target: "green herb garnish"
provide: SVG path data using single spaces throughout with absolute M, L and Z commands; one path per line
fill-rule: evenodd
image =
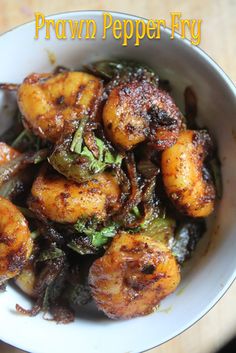
M 54 247 L 51 248 L 43 251 L 42 251 L 37 259 L 38 262 L 50 260 L 61 257 L 65 255 L 63 251 L 61 249 Z
M 100 247 L 104 245 L 108 242 L 109 238 L 114 237 L 114 236 L 117 232 L 118 225 L 116 223 L 112 223 L 104 227 L 99 230 L 96 230 L 97 226 L 96 221 L 94 225 L 86 225 L 86 221 L 82 220 L 79 220 L 74 226 L 77 231 L 86 235 L 90 238 L 92 246 L 96 247 Z
M 75 153 L 80 154 L 82 150 L 83 139 L 83 135 L 84 129 L 88 120 L 88 118 L 87 117 L 80 119 L 80 123 L 79 126 L 74 135 L 71 145 L 70 150 Z
M 80 124 L 78 128 L 74 135 L 70 148 L 71 151 L 79 155 L 87 158 L 89 163 L 89 170 L 93 173 L 98 173 L 104 171 L 108 167 L 114 165 L 120 165 L 123 159 L 122 155 L 116 152 L 111 152 L 105 142 L 100 139 L 95 137 L 96 144 L 99 152 L 98 158 L 97 159 L 91 151 L 90 151 L 88 147 L 84 145 L 83 136 L 84 129 L 88 118 L 82 118 Z

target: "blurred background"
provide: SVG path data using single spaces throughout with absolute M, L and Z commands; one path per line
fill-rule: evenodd
M 236 67 L 235 63 L 236 47 L 236 0 L 130 0 L 59 0 L 0 0 L 0 34 L 20 24 L 30 21 L 34 19 L 34 12 L 39 11 L 46 15 L 60 12 L 80 10 L 103 10 L 118 11 L 132 14 L 147 18 L 162 18 L 166 20 L 168 25 L 170 21 L 170 12 L 182 12 L 182 17 L 186 19 L 191 18 L 202 19 L 202 38 L 199 46 L 219 64 L 235 84 L 236 82 Z M 148 353 L 212 353 L 218 350 L 236 334 L 236 307 L 235 303 L 236 291 L 236 283 L 234 283 L 225 295 L 208 314 L 192 327 L 177 337 L 159 347 L 149 351 Z M 22 351 L 11 347 L 5 344 L 0 341 L 0 353 L 22 353 Z

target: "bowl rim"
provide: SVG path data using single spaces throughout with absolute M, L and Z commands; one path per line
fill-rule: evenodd
M 213 309 L 216 305 L 223 297 L 235 281 L 236 277 L 236 267 L 234 271 L 224 286 L 215 297 L 195 318 L 191 320 L 189 324 L 182 328 L 178 331 L 171 337 L 164 341 L 156 345 L 135 353 L 143 353 L 160 346 L 170 341 L 186 331 L 199 321 Z M 201 48 L 195 45 L 192 45 L 189 39 L 185 38 L 181 38 L 181 35 L 175 31 L 175 38 L 173 39 L 183 42 L 197 52 L 197 55 L 199 55 L 210 65 L 223 81 L 227 84 L 228 88 L 233 94 L 236 99 L 236 85 L 220 66 L 216 62 L 214 59 Z M 118 16 L 122 18 L 128 18 L 132 20 L 139 19 L 146 21 L 148 21 L 148 18 L 124 12 L 114 11 L 104 9 L 102 10 L 79 10 L 58 12 L 51 14 L 45 16 L 45 18 L 57 18 L 60 16 L 66 16 L 85 13 L 85 15 L 89 13 L 95 16 L 100 16 L 104 13 L 107 12 L 114 16 Z M 35 22 L 35 20 L 31 20 L 13 27 L 6 31 L 0 34 L 0 38 L 7 35 L 13 31 L 17 31 L 22 29 L 24 27 L 32 26 Z M 12 341 L 6 340 L 0 336 L 0 340 L 5 343 L 13 347 L 24 350 L 25 352 L 32 353 L 38 353 L 41 351 L 30 351 L 22 346 L 20 346 Z M 171 33 L 171 29 L 167 27 L 160 26 L 161 32 Z
M 188 45 L 192 47 L 193 50 L 197 51 L 200 56 L 207 60 L 227 83 L 230 88 L 236 96 L 236 82 L 234 83 L 232 79 L 225 72 L 216 62 L 215 60 L 200 47 L 197 45 L 192 45 L 188 38 L 182 38 L 178 32 L 174 31 L 175 35 L 175 39 L 183 41 Z M 66 16 L 71 14 L 73 15 L 77 13 L 91 13 L 95 15 L 100 15 L 107 12 L 113 15 L 118 15 L 122 17 L 130 17 L 130 19 L 141 19 L 145 21 L 149 20 L 148 18 L 124 12 L 107 10 L 84 10 L 66 11 L 53 13 L 45 16 L 46 19 L 54 17 L 58 17 L 59 15 Z M 31 20 L 15 26 L 1 33 L 0 34 L 0 38 L 4 36 L 13 31 L 16 31 L 24 27 L 32 25 L 36 20 Z M 163 27 L 161 24 L 160 28 L 161 32 L 166 32 L 170 34 L 171 30 L 169 26 Z

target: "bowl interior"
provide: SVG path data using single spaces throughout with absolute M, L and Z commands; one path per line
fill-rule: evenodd
M 163 78 L 170 80 L 174 96 L 179 106 L 183 108 L 183 93 L 186 86 L 191 85 L 198 96 L 199 117 L 204 125 L 208 127 L 217 140 L 222 167 L 224 195 L 209 223 L 208 233 L 200 243 L 193 257 L 184 268 L 182 281 L 176 292 L 161 303 L 160 310 L 148 316 L 127 321 L 111 321 L 95 310 L 93 306 L 81 310 L 75 323 L 67 325 L 59 325 L 42 319 L 41 314 L 33 319 L 15 314 L 15 304 L 19 303 L 24 306 L 29 306 L 28 300 L 9 286 L 7 292 L 0 295 L 0 339 L 31 352 L 46 353 L 53 350 L 62 353 L 68 349 L 72 352 L 79 351 L 93 353 L 98 352 L 109 353 L 112 349 L 112 353 L 138 352 L 151 348 L 168 340 L 191 325 L 213 306 L 225 291 L 233 280 L 235 275 L 236 261 L 235 253 L 236 243 L 235 233 L 236 227 L 235 220 L 236 200 L 232 191 L 236 181 L 235 155 L 236 145 L 236 111 L 235 88 L 219 68 L 202 52 L 185 41 L 180 39 L 170 40 L 169 30 L 162 30 L 161 40 L 143 40 L 138 48 L 131 42 L 124 48 L 119 40 L 115 40 L 109 31 L 106 41 L 102 39 L 102 14 L 98 12 L 79 12 L 55 16 L 61 19 L 95 19 L 97 24 L 96 40 L 80 40 L 76 39 L 58 40 L 53 34 L 50 41 L 44 39 L 45 31 L 40 32 L 40 40 L 34 40 L 34 24 L 28 24 L 11 31 L 0 37 L 0 82 L 21 82 L 24 77 L 32 72 L 49 72 L 58 64 L 73 68 L 80 68 L 83 64 L 102 59 L 117 58 L 134 59 L 149 65 Z M 0 130 L 5 129 L 9 123 L 9 117 L 12 113 L 12 95 L 0 92 L 0 111 L 1 115 Z M 114 19 L 125 19 L 127 15 L 113 14 Z M 51 64 L 50 57 L 53 53 L 57 63 Z M 120 337 L 119 344 L 113 344 Z

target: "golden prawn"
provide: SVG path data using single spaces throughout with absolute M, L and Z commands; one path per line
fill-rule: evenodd
M 32 74 L 25 78 L 24 82 L 18 87 L 18 102 L 19 108 L 23 116 L 23 121 L 26 127 L 32 130 L 35 134 L 44 139 L 47 139 L 53 142 L 57 141 L 62 133 L 65 121 L 73 121 L 81 119 L 86 113 L 91 116 L 95 116 L 97 108 L 102 92 L 102 81 L 94 76 L 83 72 L 63 72 L 56 74 Z
M 89 274 L 89 282 L 93 297 L 99 309 L 111 318 L 129 318 L 147 314 L 153 311 L 160 301 L 175 290 L 180 281 L 180 272 L 178 264 L 168 248 L 162 243 L 141 234 L 129 234 L 124 232 L 115 236 L 109 248 L 106 252 L 104 256 L 98 259 L 92 264 Z
M 80 218 L 87 218 L 95 216 L 100 220 L 104 220 L 107 216 L 108 212 L 108 208 L 116 207 L 120 197 L 120 190 L 119 185 L 116 179 L 112 174 L 104 172 L 105 173 L 98 174 L 94 179 L 84 183 L 78 184 L 63 177 L 58 175 L 49 176 L 42 174 L 37 177 L 32 187 L 31 193 L 32 197 L 30 201 L 30 206 L 32 210 L 39 211 L 47 218 L 53 221 L 64 223 L 74 223 Z
M 156 149 L 161 150 L 171 146 L 176 142 L 182 123 L 182 116 L 178 108 L 168 93 L 156 87 L 153 83 L 146 81 L 134 81 L 127 83 L 123 83 L 112 89 L 103 110 L 103 120 L 106 133 L 109 139 L 116 145 L 125 150 L 130 150 L 138 144 L 146 140 L 151 142 Z
M 208 149 L 210 142 L 211 144 L 210 137 L 205 131 L 197 131 L 187 130 L 181 132 L 175 145 L 170 148 L 165 150 L 162 155 L 162 172 L 165 189 L 169 197 L 178 209 L 188 215 L 194 217 L 206 217 L 213 211 L 216 194 L 214 185 L 210 178 L 204 178 L 203 165 L 205 159 L 208 153 Z
M 0 283 L 17 275 L 21 271 L 29 257 L 31 253 L 32 249 L 32 241 L 30 237 L 30 231 L 27 222 L 24 217 L 18 209 L 8 200 L 0 196 L 0 212 L 1 216 L 0 225 Z

